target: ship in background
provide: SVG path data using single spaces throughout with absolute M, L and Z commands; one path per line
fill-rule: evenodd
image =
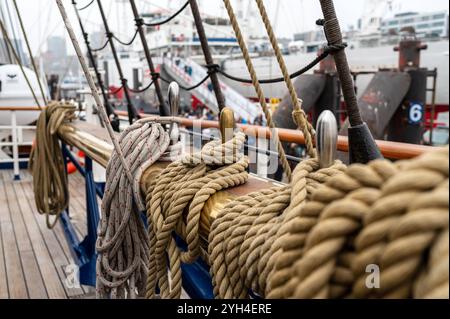
M 347 52 L 350 65 L 354 72 L 377 70 L 379 68 L 392 68 L 398 65 L 398 55 L 393 54 L 393 47 L 399 43 L 405 30 L 413 30 L 418 38 L 427 43 L 428 49 L 422 52 L 421 66 L 430 70 L 438 68 L 437 104 L 448 107 L 449 101 L 449 65 L 448 61 L 449 47 L 449 16 L 447 11 L 421 13 L 411 12 L 399 12 L 395 1 L 385 0 L 366 0 L 364 13 L 356 28 L 347 30 L 344 35 L 348 46 Z M 147 40 L 151 45 L 151 51 L 159 67 L 159 71 L 175 80 L 185 84 L 194 83 L 191 78 L 193 70 L 205 64 L 200 44 L 190 12 L 187 10 L 163 27 L 147 27 Z M 209 16 L 203 12 L 205 29 L 214 59 L 229 74 L 249 78 L 238 46 L 224 8 L 215 15 Z M 271 78 L 281 76 L 264 31 L 253 7 L 252 1 L 244 0 L 236 0 L 235 4 L 237 15 L 242 23 L 248 45 L 258 74 L 260 78 Z M 322 28 L 318 27 L 314 30 L 294 34 L 292 39 L 278 39 L 284 52 L 287 66 L 291 72 L 296 71 L 316 57 L 318 51 L 326 42 Z M 136 88 L 144 86 L 151 80 L 147 66 L 143 62 L 143 54 L 137 47 L 130 49 L 122 48 L 121 61 L 128 66 L 128 78 Z M 166 6 L 142 14 L 147 22 L 162 20 L 168 17 L 183 4 L 183 1 L 170 0 Z M 117 87 L 120 83 L 111 55 L 107 52 L 99 56 L 100 66 L 104 69 L 106 81 L 112 88 Z M 252 86 L 239 83 L 221 77 L 223 84 L 241 96 L 254 101 L 256 96 Z M 187 107 L 203 105 L 215 110 L 214 102 L 195 91 L 182 97 L 182 103 Z M 281 84 L 264 85 L 266 96 L 280 99 L 286 94 L 286 88 Z M 357 82 L 358 92 L 363 92 L 373 75 L 359 76 Z M 279 8 L 275 12 L 274 25 L 282 18 Z M 144 100 L 157 101 L 151 91 Z M 128 34 L 133 34 L 132 24 L 121 28 L 128 29 Z M 104 37 L 103 33 L 99 33 L 97 43 L 101 44 Z M 195 73 L 194 78 L 202 76 Z M 171 68 L 172 64 L 179 68 Z M 186 72 L 179 74 L 184 68 Z
M 449 98 L 449 67 L 448 52 L 449 18 L 448 11 L 422 13 L 401 12 L 395 1 L 383 0 L 366 0 L 364 13 L 355 28 L 349 28 L 344 35 L 348 44 L 347 53 L 349 63 L 354 72 L 371 72 L 383 68 L 395 68 L 398 64 L 398 56 L 392 49 L 397 45 L 406 31 L 414 31 L 416 36 L 429 45 L 421 54 L 421 66 L 431 70 L 438 69 L 436 104 L 448 112 Z M 164 77 L 188 86 L 196 83 L 206 75 L 205 63 L 191 11 L 187 9 L 163 27 L 146 27 L 146 35 L 157 69 Z M 215 12 L 202 12 L 204 25 L 214 60 L 229 74 L 249 78 L 242 56 L 224 7 Z M 279 71 L 263 27 L 251 0 L 234 0 L 234 6 L 245 35 L 257 73 L 261 79 L 279 77 Z M 82 99 L 86 84 L 78 75 L 80 70 L 70 68 L 75 57 L 59 57 L 58 54 L 66 50 L 54 50 L 51 42 L 59 39 L 48 39 L 46 71 L 51 97 Z M 316 57 L 318 52 L 326 42 L 322 28 L 294 34 L 292 39 L 278 39 L 284 53 L 287 66 L 291 72 L 297 71 Z M 251 123 L 259 114 L 255 91 L 251 85 L 239 83 L 220 76 L 223 92 L 228 103 L 238 116 Z M 152 80 L 140 45 L 137 40 L 131 47 L 118 45 L 119 58 L 130 87 L 137 89 L 144 87 Z M 126 109 L 123 100 L 123 91 L 119 90 L 121 83 L 111 52 L 107 49 L 97 53 L 97 59 L 105 84 L 113 94 L 112 104 L 119 109 Z M 186 112 L 203 107 L 214 112 L 218 110 L 212 89 L 207 82 L 197 89 L 181 94 L 181 106 Z M 142 15 L 146 22 L 163 21 L 183 5 L 184 0 L 168 0 L 165 6 L 143 6 Z M 158 113 L 156 93 L 151 89 L 143 93 L 131 93 L 133 103 L 140 112 Z M 115 5 L 124 6 L 119 11 L 124 17 L 117 17 L 117 28 L 123 38 L 131 37 L 135 29 L 131 22 L 127 0 L 117 0 Z M 286 90 L 284 83 L 263 85 L 266 96 L 278 100 L 284 97 Z M 102 27 L 89 35 L 92 47 L 101 47 L 106 39 Z M 374 74 L 359 75 L 356 84 L 360 96 Z M 283 18 L 279 0 L 273 20 L 274 27 Z M 62 71 L 54 71 L 58 65 L 63 66 Z M 198 2 L 201 9 L 204 1 L 209 0 L 203 0 Z

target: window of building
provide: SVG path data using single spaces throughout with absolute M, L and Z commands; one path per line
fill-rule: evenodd
M 443 22 L 435 22 L 431 25 L 434 27 L 440 27 L 445 25 L 445 23 Z
M 440 36 L 442 34 L 442 30 L 440 29 L 435 29 L 437 30 L 432 30 L 431 33 L 432 36 Z
M 427 21 L 431 18 L 428 16 L 424 16 L 420 19 L 423 21 Z
M 398 25 L 398 20 L 391 20 L 393 21 L 389 21 L 389 26 Z
M 414 19 L 412 18 L 407 18 L 409 19 L 404 19 L 403 22 L 404 24 L 413 23 L 414 21 Z
M 428 28 L 431 26 L 428 24 L 420 24 L 416 27 L 419 29 L 423 29 Z
M 436 15 L 435 16 L 434 14 L 433 19 L 437 19 L 435 20 L 440 19 L 441 19 L 445 18 L 445 14 L 438 14 Z

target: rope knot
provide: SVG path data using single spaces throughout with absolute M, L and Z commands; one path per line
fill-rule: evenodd
M 114 36 L 113 32 L 107 32 L 105 33 L 107 38 L 110 40 L 114 37 Z
M 207 73 L 210 75 L 216 73 L 220 71 L 220 66 L 217 64 L 208 64 L 204 66 L 207 68 Z
M 160 73 L 158 72 L 151 72 L 150 74 L 153 81 L 157 81 L 160 77 Z
M 136 18 L 135 20 L 135 24 L 138 28 L 143 26 L 144 24 L 144 19 L 142 18 Z
M 345 49 L 346 47 L 347 49 L 348 44 L 344 42 L 344 43 L 329 44 L 324 47 L 324 52 L 331 54 L 337 53 L 337 52 Z

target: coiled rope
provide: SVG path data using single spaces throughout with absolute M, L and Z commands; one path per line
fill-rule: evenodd
M 264 296 L 265 285 L 270 268 L 271 249 L 279 229 L 285 221 L 291 219 L 318 186 L 332 176 L 342 173 L 345 169 L 345 165 L 338 161 L 330 168 L 320 169 L 317 159 L 309 159 L 298 164 L 293 174 L 293 182 L 289 185 L 251 194 L 233 201 L 223 208 L 211 226 L 209 238 L 209 257 L 215 295 L 220 298 L 247 298 L 250 288 L 259 295 Z
M 403 298 L 431 296 L 448 298 L 448 259 L 448 248 L 441 242 L 448 232 L 448 147 L 422 156 L 416 159 L 395 164 L 385 160 L 378 160 L 365 165 L 356 164 L 349 167 L 345 174 L 333 177 L 313 194 L 312 201 L 305 205 L 298 216 L 290 222 L 289 231 L 286 236 L 277 240 L 282 252 L 276 256 L 274 272 L 270 277 L 266 294 L 270 298 L 341 298 L 345 297 L 368 298 Z M 367 284 L 367 267 L 373 265 L 379 268 L 379 287 L 375 288 Z M 436 255 L 435 251 L 443 252 L 441 257 Z
M 102 215 L 96 247 L 98 253 L 97 264 L 97 297 L 102 298 L 108 297 L 115 298 L 135 298 L 143 294 L 147 272 L 147 266 L 149 255 L 148 237 L 141 214 L 145 209 L 145 204 L 141 196 L 140 183 L 143 172 L 158 160 L 162 161 L 176 159 L 180 154 L 180 145 L 169 146 L 170 140 L 169 135 L 160 124 L 152 122 L 141 120 L 124 130 L 119 139 L 120 146 L 134 178 L 134 182 L 130 183 L 118 156 L 113 152 L 106 171 L 106 184 L 104 196 L 102 203 Z
M 356 164 L 346 168 L 337 162 L 334 167 L 314 173 L 314 168 L 318 166 L 314 159 L 301 162 L 294 172 L 294 180 L 291 185 L 252 194 L 237 199 L 223 208 L 212 225 L 209 240 L 209 255 L 215 296 L 219 298 L 248 298 L 250 290 L 263 297 L 272 298 L 437 298 L 448 298 L 449 273 L 448 252 L 449 197 L 448 162 L 448 147 L 424 155 L 416 159 L 395 164 L 385 160 L 374 161 L 366 165 Z M 379 286 L 372 287 L 368 279 L 367 267 L 375 265 L 379 271 Z
M 30 155 L 29 166 L 33 176 L 33 184 L 35 201 L 38 212 L 46 216 L 46 223 L 48 228 L 53 228 L 56 224 L 61 213 L 68 207 L 69 197 L 67 178 L 64 161 L 57 133 L 58 129 L 62 124 L 75 119 L 75 114 L 76 106 L 68 104 L 62 104 L 55 102 L 50 102 L 45 110 L 42 111 L 37 121 L 36 128 L 36 139 Z M 53 221 L 50 220 L 53 215 Z
M 184 159 L 173 163 L 163 170 L 156 181 L 147 193 L 147 216 L 150 245 L 149 264 L 149 273 L 147 279 L 147 298 L 154 298 L 157 285 L 162 298 L 179 298 L 181 294 L 181 263 L 191 263 L 201 256 L 205 257 L 205 252 L 201 251 L 199 234 L 200 214 L 207 200 L 218 191 L 243 184 L 247 181 L 248 177 L 247 169 L 249 160 L 240 152 L 245 140 L 245 135 L 241 133 L 236 133 L 233 139 L 223 144 L 219 141 L 213 141 L 205 145 L 201 152 L 187 155 Z M 188 251 L 181 251 L 177 246 L 172 234 L 175 230 L 186 242 Z M 185 222 L 182 215 L 186 208 L 187 213 Z M 170 281 L 168 271 L 170 269 Z

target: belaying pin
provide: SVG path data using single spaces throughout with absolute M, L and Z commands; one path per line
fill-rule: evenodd
M 235 121 L 234 114 L 233 110 L 228 107 L 225 107 L 220 113 L 219 121 L 222 143 L 225 143 L 233 138 L 233 134 L 235 127 Z
M 316 133 L 316 145 L 320 166 L 322 168 L 326 168 L 331 166 L 334 162 L 337 156 L 337 149 L 338 131 L 336 118 L 332 112 L 328 110 L 324 110 L 320 115 L 317 122 Z
M 171 82 L 168 89 L 168 101 L 170 109 L 170 114 L 173 118 L 174 117 L 178 116 L 179 112 L 180 100 L 180 92 L 179 85 L 175 82 Z M 170 139 L 172 141 L 172 145 L 178 142 L 180 134 L 178 123 L 174 122 L 173 121 L 170 125 L 169 133 Z

